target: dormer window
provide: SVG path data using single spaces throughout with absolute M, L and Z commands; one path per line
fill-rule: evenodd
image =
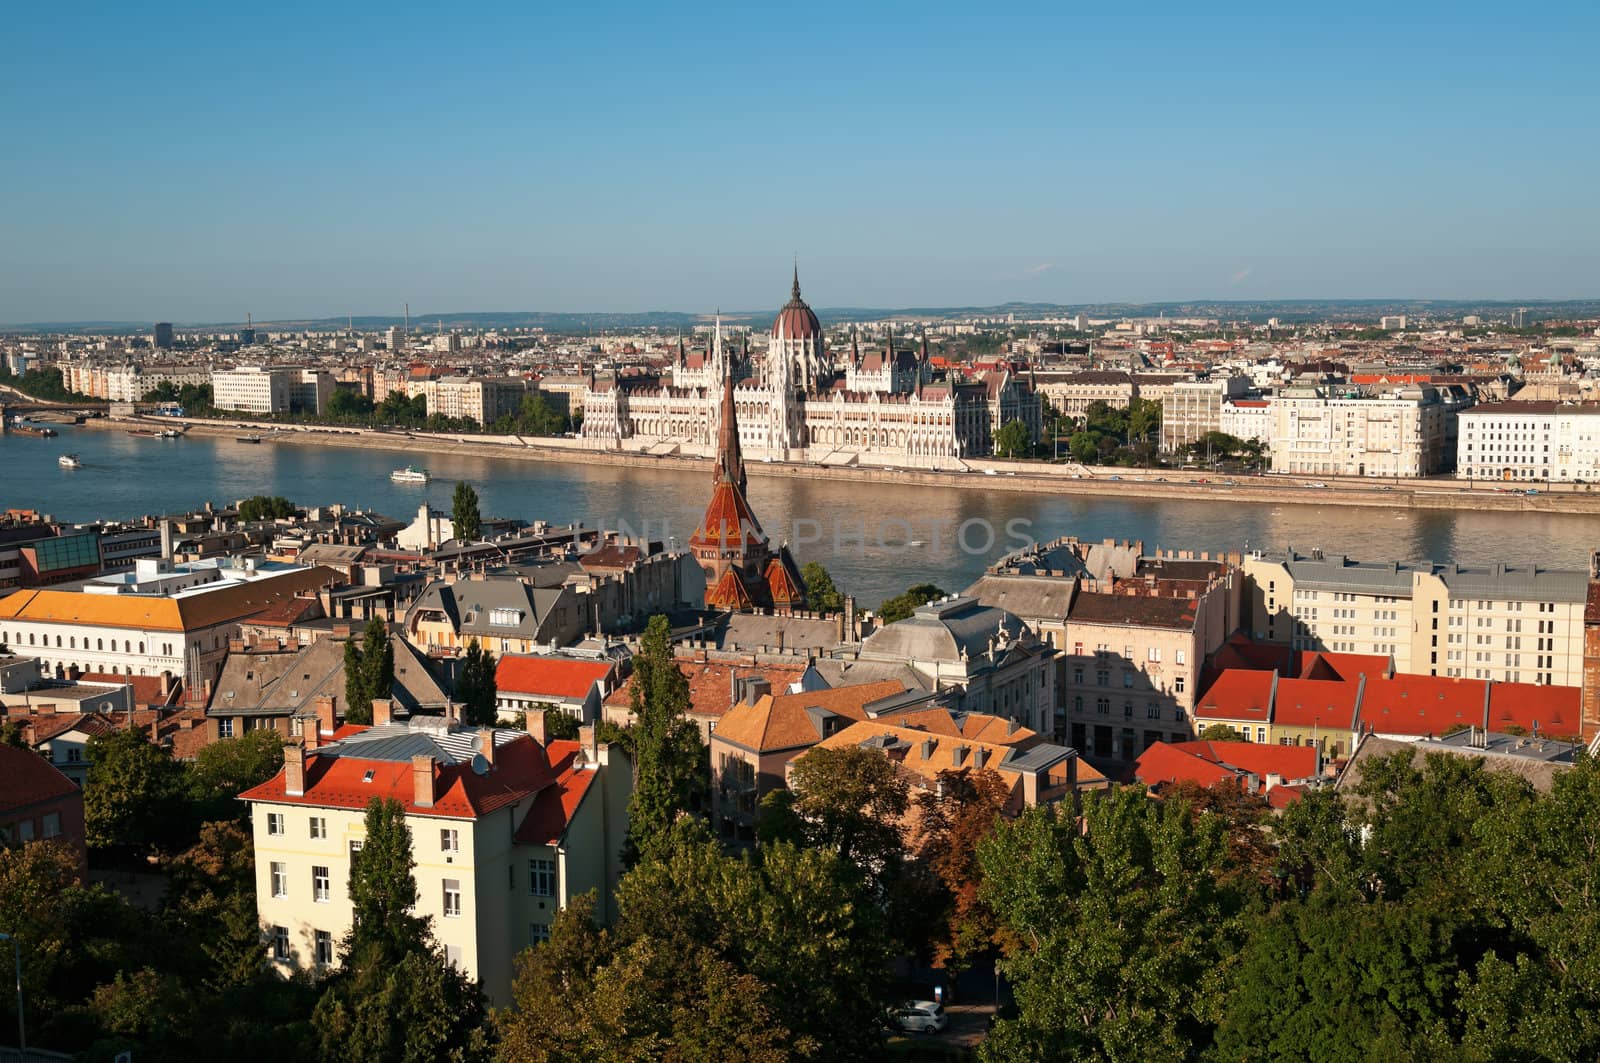
M 375 770 L 369 769 L 363 774 L 363 783 L 372 783 L 375 774 Z
M 491 626 L 508 627 L 521 626 L 525 615 L 524 611 L 514 608 L 496 608 L 489 611 L 489 622 Z

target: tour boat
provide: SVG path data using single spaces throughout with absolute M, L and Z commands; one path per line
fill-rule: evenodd
M 77 469 L 82 467 L 82 461 L 74 454 L 63 454 L 58 457 L 58 465 L 63 468 L 70 469 Z
M 391 482 L 406 484 L 420 484 L 427 485 L 430 481 L 430 475 L 427 470 L 417 468 L 412 465 L 401 469 L 394 470 L 391 474 Z

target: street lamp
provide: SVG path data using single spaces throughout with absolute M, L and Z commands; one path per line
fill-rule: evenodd
M 20 958 L 20 942 L 12 934 L 0 933 L 0 941 L 10 941 L 13 945 L 15 961 L 17 1004 L 17 1015 L 19 1046 L 19 1058 L 25 1059 L 27 1054 L 24 1019 L 24 1004 L 22 974 Z

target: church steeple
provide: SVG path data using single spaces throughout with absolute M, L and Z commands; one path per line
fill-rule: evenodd
M 798 264 L 795 260 L 791 296 L 792 301 L 795 303 L 801 302 L 801 292 L 800 283 L 798 279 Z
M 741 495 L 746 491 L 747 479 L 741 452 L 737 425 L 732 372 L 728 370 L 723 377 L 723 392 L 720 415 L 718 453 L 713 479 L 714 483 L 728 482 L 736 485 Z

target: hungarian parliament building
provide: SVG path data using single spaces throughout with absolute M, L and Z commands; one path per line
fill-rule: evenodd
M 722 421 L 723 381 L 731 376 L 740 448 L 747 460 L 862 465 L 958 470 L 964 459 L 991 455 L 993 435 L 1006 423 L 1020 420 L 1037 440 L 1041 422 L 1041 403 L 1029 380 L 1005 367 L 963 377 L 954 367 L 935 375 L 924 337 L 920 351 L 895 348 L 892 336 L 884 348 L 862 352 L 853 335 L 848 352 L 830 352 L 816 314 L 802 298 L 796 271 L 789 302 L 778 312 L 765 352 L 755 352 L 747 339 L 740 350 L 724 343 L 719 324 L 706 351 L 685 352 L 681 344 L 665 374 L 591 379 L 583 394 L 582 436 L 595 448 L 662 454 L 715 455 Z

